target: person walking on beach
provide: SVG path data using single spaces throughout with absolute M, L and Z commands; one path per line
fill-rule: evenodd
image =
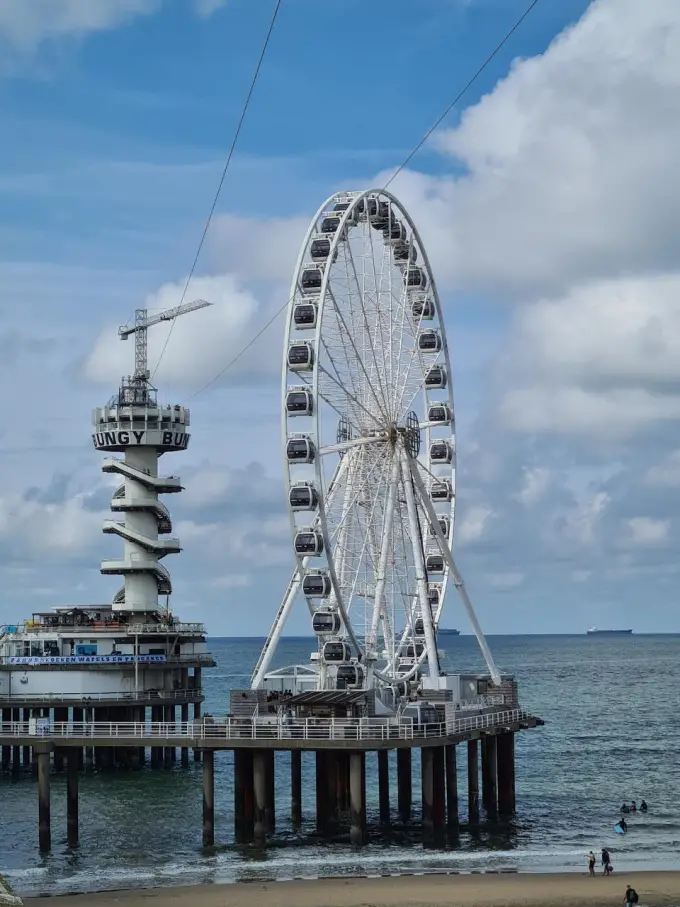
M 596 858 L 594 852 L 591 850 L 588 855 L 587 859 L 588 863 L 589 873 L 593 877 L 595 873 Z
M 601 853 L 601 862 L 603 870 L 603 875 L 609 875 L 611 870 L 611 863 L 610 856 L 609 852 L 606 847 L 603 847 Z
M 638 903 L 639 897 L 637 893 L 634 888 L 629 885 L 627 885 L 623 903 L 626 905 L 633 905 Z

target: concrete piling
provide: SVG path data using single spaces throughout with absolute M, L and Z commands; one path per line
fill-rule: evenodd
M 214 845 L 215 836 L 214 819 L 214 750 L 205 750 L 203 753 L 203 782 L 202 786 L 203 796 L 203 831 L 202 836 L 203 846 L 210 846 Z
M 293 828 L 298 829 L 302 823 L 302 754 L 300 750 L 291 750 L 291 819 Z
M 254 806 L 253 787 L 254 773 L 253 750 L 237 749 L 234 753 L 234 806 L 235 838 L 238 843 L 245 843 L 253 840 L 254 830 Z
M 378 750 L 377 754 L 378 768 L 379 804 L 379 808 L 380 822 L 385 825 L 390 823 L 390 800 L 389 777 L 389 754 L 388 750 Z
M 45 743 L 37 743 L 34 748 L 37 761 L 38 787 L 38 815 L 39 837 L 39 848 L 42 853 L 51 850 L 51 803 L 50 780 L 50 760 L 51 744 Z
M 349 756 L 350 782 L 350 842 L 355 845 L 362 845 L 365 839 L 366 817 L 365 788 L 365 752 L 351 752 Z
M 189 704 L 184 702 L 181 706 L 181 721 L 183 730 L 185 729 L 189 721 Z M 187 767 L 189 763 L 189 751 L 188 747 L 184 746 L 181 749 L 181 764 L 183 767 Z
M 467 741 L 467 763 L 468 785 L 468 821 L 475 824 L 479 819 L 479 760 L 478 756 L 479 750 L 477 738 Z
M 497 766 L 498 788 L 498 810 L 500 815 L 508 816 L 513 814 L 515 810 L 515 736 L 511 731 L 497 735 Z
M 67 843 L 70 848 L 77 848 L 79 841 L 79 820 L 78 816 L 79 804 L 78 782 L 79 760 L 79 750 L 73 749 L 68 750 L 66 755 L 67 777 L 66 791 L 67 801 Z
M 268 750 L 266 753 L 266 789 L 265 812 L 265 825 L 267 834 L 274 834 L 276 822 L 275 807 L 275 786 L 276 754 L 274 750 Z
M 458 791 L 456 745 L 446 745 L 445 750 L 446 795 L 447 823 L 449 829 L 457 828 L 459 823 L 458 806 Z
M 257 843 L 264 843 L 267 831 L 266 822 L 267 794 L 267 754 L 262 750 L 255 750 L 253 754 L 253 792 L 254 796 L 253 827 L 254 838 Z
M 409 821 L 411 814 L 412 792 L 412 758 L 410 749 L 401 748 L 397 750 L 397 777 L 398 799 L 398 808 L 400 819 L 404 822 Z
M 495 735 L 488 735 L 482 738 L 482 798 L 484 807 L 489 817 L 497 815 L 498 804 L 497 795 L 497 747 Z

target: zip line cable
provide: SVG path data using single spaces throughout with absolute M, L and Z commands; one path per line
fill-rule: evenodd
M 469 90 L 538 4 L 541 0 L 532 1 L 459 92 L 394 172 L 382 188 L 386 189 L 410 162 L 456 105 Z M 187 402 L 192 400 L 215 383 L 221 377 L 242 357 L 278 318 L 288 306 L 293 296 L 278 309 L 270 319 L 258 332 L 222 370 L 188 398 Z
M 224 183 L 243 125 L 268 47 L 283 0 L 277 0 L 260 54 L 241 113 L 214 198 L 198 246 L 191 268 L 186 280 L 179 305 L 183 303 L 196 268 Z M 165 353 L 177 319 L 173 319 L 157 362 L 151 377 L 152 380 L 159 367 Z
M 427 131 L 418 143 L 396 170 L 382 188 L 386 189 L 403 170 L 422 147 L 455 106 L 473 85 L 524 21 L 538 4 L 540 0 L 533 0 L 523 13 L 489 55 L 435 122 Z

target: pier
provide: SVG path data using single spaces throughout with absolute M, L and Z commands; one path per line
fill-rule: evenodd
M 403 821 L 411 817 L 413 804 L 412 750 L 420 749 L 423 844 L 441 846 L 448 830 L 458 825 L 459 788 L 456 767 L 456 747 L 466 745 L 469 822 L 479 819 L 478 790 L 481 765 L 482 801 L 488 817 L 511 815 L 515 809 L 514 743 L 517 732 L 542 725 L 542 721 L 519 707 L 427 725 L 398 724 L 389 719 L 312 719 L 270 722 L 237 718 L 209 718 L 186 722 L 128 722 L 54 723 L 38 737 L 33 726 L 21 721 L 4 721 L 0 727 L 0 746 L 12 750 L 31 746 L 37 766 L 38 841 L 41 852 L 51 849 L 51 768 L 58 754 L 65 760 L 67 779 L 67 838 L 70 848 L 78 845 L 78 774 L 84 751 L 123 748 L 163 752 L 192 749 L 203 754 L 203 818 L 201 839 L 204 847 L 216 844 L 214 769 L 215 752 L 234 751 L 234 837 L 240 843 L 265 843 L 275 828 L 275 760 L 289 757 L 291 775 L 291 817 L 295 826 L 302 822 L 301 801 L 302 757 L 308 752 L 316 764 L 316 825 L 324 837 L 347 825 L 351 842 L 359 846 L 366 840 L 366 763 L 375 759 L 378 778 L 381 823 L 390 823 L 390 761 L 397 762 L 397 809 Z

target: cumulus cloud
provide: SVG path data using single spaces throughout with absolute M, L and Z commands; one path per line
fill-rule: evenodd
M 669 532 L 670 524 L 670 520 L 658 520 L 647 517 L 640 516 L 629 519 L 626 526 L 626 533 L 624 537 L 624 543 L 634 546 L 656 546 L 663 543 L 667 540 Z
M 608 437 L 628 436 L 649 423 L 680 419 L 680 274 L 591 282 L 574 288 L 560 298 L 543 300 L 521 307 L 515 315 L 505 349 L 498 363 L 499 411 L 506 425 L 513 430 L 530 433 L 584 434 Z
M 467 289 L 485 288 L 521 300 L 528 293 L 563 291 L 577 281 L 675 268 L 680 248 L 680 185 L 675 178 L 675 149 L 680 138 L 680 59 L 674 50 L 680 40 L 680 19 L 676 0 L 595 0 L 578 23 L 557 37 L 543 55 L 516 61 L 507 77 L 476 104 L 465 110 L 457 127 L 439 132 L 435 144 L 463 168 L 463 175 L 446 179 L 404 171 L 393 184 L 417 214 L 442 282 Z
M 285 294 L 288 292 L 300 246 L 311 219 L 311 213 L 309 216 L 284 218 L 276 217 L 262 219 L 224 215 L 214 219 L 209 236 L 209 244 L 213 262 L 217 269 L 235 274 L 242 279 L 258 281 L 279 281 Z
M 167 322 L 148 329 L 148 358 L 150 371 L 161 361 L 153 380 L 165 386 L 195 390 L 216 376 L 252 339 L 269 316 L 258 299 L 231 274 L 212 277 L 199 277 L 192 280 L 187 300 L 204 298 L 212 306 L 177 318 L 171 333 Z M 84 374 L 87 379 L 116 386 L 122 375 L 131 373 L 134 360 L 133 339 L 123 343 L 118 337 L 116 326 L 110 324 L 100 335 L 84 365 Z M 280 343 L 273 356 L 276 333 L 272 332 L 229 371 L 229 381 L 247 376 L 250 381 L 272 378 L 280 372 Z M 150 314 L 176 306 L 181 298 L 184 282 L 166 284 L 144 302 Z
M 0 37 L 13 47 L 21 51 L 32 50 L 45 40 L 69 36 L 79 36 L 115 27 L 136 16 L 155 12 L 160 6 L 160 0 L 29 0 L 0 0 Z

